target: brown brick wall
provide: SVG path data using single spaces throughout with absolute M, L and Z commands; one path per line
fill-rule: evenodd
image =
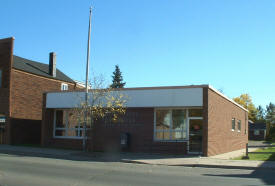
M 41 131 L 41 144 L 42 146 L 55 147 L 71 149 L 78 149 L 78 150 L 82 149 L 82 140 L 80 139 L 65 139 L 53 138 L 53 128 L 54 114 L 54 110 L 52 109 L 45 109 L 45 102 L 46 94 L 44 94 L 44 98 L 43 105 L 44 103 L 43 112 L 43 117 Z
M 42 106 L 42 97 L 44 92 L 49 91 L 60 91 L 62 81 L 47 78 L 24 72 L 16 69 L 12 69 L 12 73 L 11 94 L 11 119 L 15 122 L 11 122 L 11 130 L 10 132 L 12 137 L 11 142 L 12 144 L 27 143 L 40 143 L 41 135 Z M 75 86 L 73 83 L 67 83 L 69 86 L 69 90 L 74 90 Z
M 151 152 L 158 153 L 181 154 L 186 154 L 186 142 L 156 142 L 153 140 L 154 132 L 154 108 L 129 108 L 126 112 L 134 112 L 138 114 L 138 117 L 136 123 L 129 124 L 125 123 L 107 124 L 99 123 L 95 126 L 94 140 L 95 143 L 93 145 L 95 151 L 120 151 L 120 137 L 121 133 L 130 133 L 130 144 L 129 151 L 134 152 Z
M 223 153 L 230 152 L 236 150 L 243 149 L 248 141 L 248 130 L 245 135 L 245 124 L 247 129 L 248 122 L 247 117 L 247 112 L 242 109 L 236 105 L 222 97 L 212 90 L 208 88 L 208 132 L 207 137 L 208 135 L 207 145 L 208 147 L 207 152 L 207 156 L 210 156 Z M 232 118 L 236 118 L 236 130 L 232 132 L 232 126 L 231 122 Z M 241 132 L 238 132 L 237 125 L 237 120 L 241 120 Z
M 1 131 L 0 134 L 0 143 L 16 143 L 21 141 L 22 143 L 31 141 L 29 136 L 32 136 L 34 141 L 40 143 L 40 140 L 36 141 L 38 133 L 40 137 L 40 131 L 42 115 L 42 93 L 49 91 L 60 91 L 62 81 L 52 79 L 43 77 L 29 73 L 18 70 L 12 68 L 13 62 L 13 38 L 9 38 L 5 39 L 0 39 L 0 68 L 3 72 L 2 77 L 3 75 L 2 87 L 0 87 L 0 114 L 4 114 L 7 116 L 5 132 Z M 69 90 L 75 90 L 75 83 L 67 83 L 69 86 Z M 38 130 L 30 130 L 31 126 Z M 2 140 L 4 137 L 4 141 Z M 40 125 L 38 126 L 33 125 Z
M 89 134 L 88 135 L 92 136 L 90 142 L 89 150 L 100 151 L 121 151 L 120 146 L 120 137 L 121 133 L 130 133 L 130 146 L 129 151 L 134 152 L 152 152 L 156 153 L 179 154 L 186 154 L 186 142 L 153 142 L 154 128 L 154 108 L 132 108 L 127 110 L 127 112 L 134 112 L 138 113 L 138 118 L 136 123 L 127 124 L 127 123 L 104 124 L 103 122 L 97 122 L 93 130 L 93 135 Z M 52 138 L 53 134 L 53 115 L 54 113 L 52 109 L 44 109 L 43 121 L 42 128 L 42 146 L 52 146 L 57 147 L 68 148 L 81 149 L 82 145 L 82 140 L 55 139 Z
M 54 80 L 47 78 L 42 77 L 28 73 L 13 69 L 12 70 L 12 80 L 11 103 L 11 117 L 16 118 L 24 119 L 41 120 L 42 118 L 42 101 L 43 101 L 42 97 L 44 92 L 51 91 L 61 91 L 61 85 L 62 81 Z M 74 90 L 74 83 L 68 83 L 69 87 L 69 90 Z
M 10 88 L 11 68 L 12 64 L 13 46 L 13 38 L 6 38 L 8 39 L 4 39 L 0 40 L 0 68 L 2 71 L 2 85 L 0 88 L 0 114 L 4 114 L 6 117 L 6 124 L 5 133 L 4 131 L 0 131 L 0 137 L 1 139 L 0 144 L 3 143 L 9 143 L 9 133 L 6 131 L 9 131 L 9 125 L 10 121 L 9 115 L 10 117 L 10 104 L 9 106 L 10 100 Z

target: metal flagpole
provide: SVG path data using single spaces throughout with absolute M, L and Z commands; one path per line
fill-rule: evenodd
M 88 83 L 89 79 L 89 69 L 90 63 L 89 59 L 90 55 L 90 41 L 91 25 L 92 9 L 92 7 L 90 7 L 89 23 L 88 34 L 88 38 L 87 51 L 87 55 L 86 72 L 86 81 L 85 88 L 86 86 L 85 99 L 85 120 L 84 124 L 83 145 L 83 151 L 86 151 L 86 131 L 88 119 L 88 107 L 87 109 L 88 103 L 88 93 L 89 87 Z

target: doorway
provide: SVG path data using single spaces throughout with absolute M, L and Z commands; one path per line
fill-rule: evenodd
M 203 124 L 203 120 L 201 119 L 193 119 L 189 118 L 189 152 L 191 154 L 202 154 L 202 146 Z

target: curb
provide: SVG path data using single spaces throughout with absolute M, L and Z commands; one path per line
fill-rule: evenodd
M 219 165 L 201 164 L 173 164 L 155 163 L 150 163 L 139 161 L 126 159 L 122 159 L 121 162 L 126 163 L 141 164 L 150 165 L 154 165 L 171 166 L 175 166 L 192 167 L 210 168 L 233 169 L 242 169 L 249 170 L 264 169 L 268 169 L 275 170 L 275 167 L 260 167 L 242 166 L 224 165 Z

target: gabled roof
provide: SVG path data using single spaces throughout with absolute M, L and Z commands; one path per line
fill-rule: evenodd
M 56 69 L 56 77 L 51 76 L 49 73 L 49 65 L 47 64 L 42 63 L 30 60 L 14 55 L 13 56 L 13 68 L 26 72 L 28 72 L 37 75 L 53 79 L 61 80 L 62 81 L 74 83 L 74 81 L 62 72 L 60 70 Z

